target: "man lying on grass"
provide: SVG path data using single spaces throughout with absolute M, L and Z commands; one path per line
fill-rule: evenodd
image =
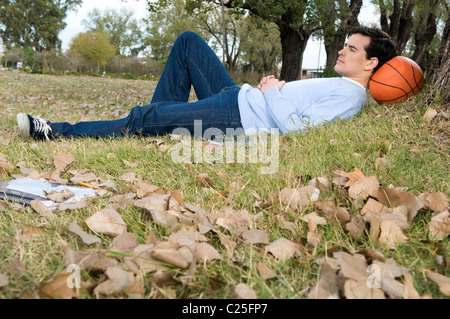
M 343 77 L 312 79 L 286 83 L 272 76 L 264 77 L 256 89 L 247 84 L 240 87 L 236 84 L 211 48 L 196 33 L 186 32 L 179 36 L 172 49 L 150 104 L 145 106 L 135 106 L 126 118 L 116 120 L 81 122 L 74 124 L 63 122 L 54 123 L 22 113 L 17 114 L 18 126 L 22 137 L 30 137 L 40 140 L 48 140 L 60 137 L 113 137 L 139 135 L 161 135 L 170 133 L 179 128 L 186 128 L 193 134 L 198 132 L 198 128 L 194 130 L 196 121 L 201 120 L 202 132 L 210 128 L 216 128 L 226 133 L 227 129 L 243 129 L 246 134 L 278 128 L 283 134 L 293 131 L 301 132 L 305 125 L 315 125 L 339 118 L 344 119 L 351 118 L 360 111 L 367 101 L 366 89 L 371 75 L 387 61 L 398 55 L 396 48 L 389 35 L 375 28 L 359 27 L 353 29 L 345 46 L 340 52 L 334 70 Z M 187 103 L 192 85 L 199 101 Z

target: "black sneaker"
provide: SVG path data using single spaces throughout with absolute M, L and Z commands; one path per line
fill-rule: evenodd
M 52 133 L 52 129 L 49 121 L 42 120 L 40 117 L 34 118 L 24 113 L 18 113 L 17 116 L 17 121 L 21 137 L 28 138 L 32 137 L 37 140 L 49 140 L 54 138 Z

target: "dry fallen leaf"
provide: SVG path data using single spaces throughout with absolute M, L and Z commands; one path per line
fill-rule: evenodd
M 389 188 L 383 188 L 378 191 L 377 198 L 380 203 L 389 208 L 393 208 L 404 205 L 408 208 L 408 221 L 412 221 L 414 217 L 417 213 L 419 209 L 423 208 L 423 203 L 413 194 L 409 192 L 404 192 Z
M 105 273 L 109 279 L 101 283 L 94 288 L 94 294 L 110 295 L 120 293 L 124 291 L 127 288 L 134 284 L 135 278 L 133 273 L 126 271 L 119 266 L 108 268 Z
M 46 196 L 48 199 L 53 201 L 57 203 L 61 203 L 73 197 L 75 194 L 68 190 L 69 189 L 65 189 L 59 192 L 54 190 L 46 194 Z
M 351 183 L 351 184 L 348 190 L 349 196 L 354 199 L 361 199 L 365 200 L 369 196 L 376 196 L 379 188 L 379 182 L 376 176 L 372 176 L 368 177 L 363 177 Z
M 195 254 L 197 258 L 197 259 L 207 261 L 218 259 L 222 259 L 221 255 L 218 252 L 214 247 L 209 244 L 205 243 L 201 243 L 197 245 L 195 249 Z
M 127 228 L 127 226 L 118 212 L 113 209 L 109 208 L 104 208 L 106 209 L 101 210 L 90 217 L 85 221 L 89 228 L 94 231 L 99 233 L 103 233 L 107 235 L 117 236 L 125 232 Z
M 74 157 L 72 155 L 64 154 L 56 154 L 58 155 L 54 155 L 53 160 L 55 168 L 60 171 L 64 170 L 64 169 L 74 161 Z
M 414 286 L 413 280 L 413 276 L 409 273 L 405 273 L 407 274 L 404 274 L 404 298 L 407 299 L 431 299 L 431 296 L 427 295 L 421 296 L 420 295 L 417 291 Z
M 140 244 L 139 243 L 137 236 L 132 233 L 126 232 L 119 235 L 113 239 L 110 249 L 112 250 L 121 252 L 125 253 L 129 253 Z
M 3 287 L 7 286 L 9 284 L 9 280 L 7 276 L 4 274 L 0 273 L 0 288 Z
M 430 193 L 420 194 L 419 198 L 426 206 L 434 212 L 441 212 L 447 209 L 449 205 L 449 201 L 447 197 L 444 193 L 440 192 L 432 192 L 434 193 Z
M 314 231 L 317 229 L 317 225 L 326 225 L 327 223 L 326 219 L 320 216 L 318 216 L 316 212 L 312 212 L 301 217 L 299 218 L 303 221 L 307 223 L 310 231 Z
M 248 230 L 244 231 L 241 235 L 245 242 L 251 244 L 258 244 L 260 243 L 265 244 L 269 244 L 269 237 L 268 233 L 264 230 L 252 229 L 253 230 Z
M 89 233 L 84 232 L 81 228 L 76 222 L 72 222 L 69 226 L 69 230 L 71 231 L 80 237 L 84 243 L 89 245 L 92 244 L 96 243 L 100 243 L 102 242 L 100 238 L 96 236 L 88 234 Z
M 298 189 L 288 188 L 281 190 L 279 196 L 280 200 L 286 205 L 293 210 L 301 210 L 305 208 L 312 203 L 317 201 L 320 194 L 320 190 L 312 186 L 306 186 Z
M 351 221 L 345 225 L 345 228 L 353 239 L 358 240 L 363 235 L 364 231 L 364 222 L 361 216 L 355 216 L 355 215 L 351 217 Z
M 358 281 L 352 279 L 345 281 L 344 288 L 344 294 L 347 299 L 385 299 L 384 293 L 381 289 L 377 288 L 372 288 L 368 287 L 366 280 L 362 280 Z
M 339 287 L 337 281 L 337 274 L 336 276 L 337 269 L 333 266 L 328 263 L 325 263 L 322 265 L 319 282 L 309 291 L 308 298 L 311 299 L 339 299 Z
M 45 204 L 38 200 L 35 199 L 30 202 L 31 207 L 35 210 L 41 215 L 48 218 L 52 219 L 56 218 L 56 214 L 55 216 L 52 212 Z
M 266 252 L 268 252 L 272 254 L 276 259 L 281 260 L 285 260 L 300 255 L 300 246 L 297 244 L 289 240 L 284 238 L 281 238 L 277 240 L 266 246 Z
M 350 172 L 348 173 L 341 170 L 337 170 L 333 172 L 335 173 L 346 178 L 348 178 L 348 180 L 344 186 L 345 187 L 347 187 L 351 185 L 358 180 L 365 177 L 365 176 L 358 168 L 354 167 L 354 172 Z
M 397 224 L 391 220 L 382 220 L 380 224 L 380 232 L 379 242 L 384 245 L 388 249 L 396 249 L 397 245 L 407 243 L 408 239 Z
M 434 237 L 439 240 L 442 240 L 446 238 L 450 233 L 450 211 L 446 210 L 432 217 L 428 227 L 433 237 Z
M 450 278 L 434 272 L 433 272 L 429 270 L 426 273 L 427 277 L 434 281 L 438 285 L 441 292 L 446 296 L 450 296 Z
M 48 282 L 41 283 L 39 290 L 40 294 L 47 298 L 54 298 L 71 299 L 75 296 L 75 292 L 74 288 L 69 288 L 68 281 L 69 277 L 73 276 L 73 272 L 69 272 L 65 269 Z
M 243 283 L 239 283 L 235 288 L 234 290 L 236 294 L 239 299 L 257 299 L 257 297 L 256 292 L 247 285 Z
M 265 263 L 261 262 L 259 262 L 257 266 L 259 273 L 262 279 L 266 280 L 274 278 L 277 276 Z

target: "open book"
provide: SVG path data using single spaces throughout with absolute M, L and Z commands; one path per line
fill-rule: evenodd
M 67 203 L 74 203 L 86 199 L 86 198 L 96 196 L 95 190 L 91 188 L 65 185 L 50 182 L 43 180 L 39 180 L 28 178 L 21 178 L 8 181 L 0 181 L 0 199 L 15 202 L 26 205 L 30 205 L 30 202 L 35 199 L 39 200 L 45 204 L 50 209 L 56 209 L 60 203 L 53 202 L 46 197 L 46 194 L 52 191 L 60 192 L 66 189 L 75 195 L 64 202 Z

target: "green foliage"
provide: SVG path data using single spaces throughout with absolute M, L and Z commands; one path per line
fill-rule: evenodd
M 97 72 L 100 72 L 100 67 L 105 66 L 109 59 L 113 57 L 117 49 L 109 42 L 109 35 L 105 32 L 88 31 L 88 32 L 78 34 L 78 36 L 73 39 L 70 45 L 70 51 L 75 55 L 80 56 L 87 61 L 93 63 L 96 68 Z
M 35 0 L 31 2 L 28 0 L 0 0 L 0 36 L 7 47 L 15 46 L 27 48 L 35 48 L 36 50 L 40 47 L 51 48 L 60 47 L 61 43 L 58 37 L 59 32 L 64 29 L 66 25 L 64 21 L 68 11 L 81 4 L 83 0 Z
M 145 47 L 142 42 L 143 38 L 143 32 L 142 27 L 136 19 L 133 19 L 133 11 L 123 8 L 119 11 L 112 9 L 106 9 L 102 11 L 96 8 L 88 14 L 88 18 L 83 21 L 88 30 L 100 32 L 107 32 L 109 35 L 111 44 L 117 48 L 116 54 L 137 56 Z

